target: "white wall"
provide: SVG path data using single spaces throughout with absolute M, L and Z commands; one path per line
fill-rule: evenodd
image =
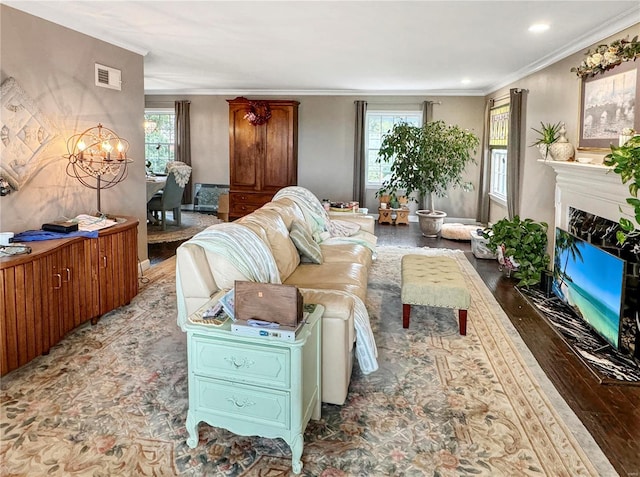
M 366 100 L 369 108 L 395 108 L 420 110 L 425 99 L 442 103 L 434 106 L 434 119 L 456 124 L 474 131 L 479 137 L 482 133 L 483 109 L 484 100 L 480 97 L 393 97 L 379 96 L 365 97 L 343 96 L 304 96 L 285 98 L 299 101 L 298 184 L 309 189 L 321 199 L 326 198 L 336 201 L 352 201 L 355 109 L 354 100 Z M 229 183 L 228 99 L 234 98 L 213 95 L 191 96 L 170 96 L 148 95 L 145 100 L 146 107 L 171 107 L 176 99 L 189 99 L 191 103 L 193 182 Z M 476 217 L 477 193 L 452 190 L 448 198 L 438 200 L 438 207 L 455 217 Z M 477 185 L 479 176 L 478 165 L 471 165 L 466 172 L 466 179 Z M 374 189 L 367 192 L 366 206 L 373 210 L 378 207 Z
M 146 230 L 146 194 L 144 186 L 144 138 L 142 126 L 144 110 L 143 61 L 142 56 L 0 4 L 1 23 L 0 76 L 1 81 L 13 76 L 55 128 L 57 135 L 43 155 L 43 159 L 37 173 L 19 190 L 0 198 L 0 230 L 18 232 L 30 229 L 39 229 L 43 223 L 58 219 L 96 211 L 96 192 L 81 185 L 76 178 L 69 177 L 65 172 L 68 161 L 63 156 L 67 153 L 66 142 L 69 137 L 99 123 L 115 131 L 130 142 L 129 154 L 135 161 L 130 166 L 128 179 L 111 189 L 103 190 L 101 196 L 102 210 L 109 214 L 133 216 L 140 219 L 138 249 L 138 256 L 142 261 L 147 259 Z M 94 66 L 95 62 L 122 70 L 122 91 L 96 87 L 94 83 Z

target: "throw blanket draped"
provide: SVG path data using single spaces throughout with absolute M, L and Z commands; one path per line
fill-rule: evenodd
M 355 237 L 350 237 L 353 233 L 352 224 L 337 220 L 332 220 L 316 196 L 306 189 L 298 186 L 290 186 L 279 190 L 275 195 L 272 200 L 277 200 L 283 198 L 288 198 L 297 204 L 302 211 L 306 221 L 310 225 L 312 234 L 317 243 L 322 243 L 335 238 L 337 240 L 332 240 L 333 243 L 356 243 L 364 246 L 376 253 L 375 246 L 365 240 Z M 327 231 L 330 237 L 326 240 Z
M 229 259 L 234 266 L 250 280 L 257 282 L 270 283 L 281 283 L 276 263 L 270 250 L 258 236 L 248 228 L 236 223 L 220 223 L 212 226 L 194 236 L 187 243 L 199 246 L 208 251 L 222 255 Z M 377 350 L 374 337 L 371 329 L 368 313 L 362 300 L 351 293 L 331 289 L 332 293 L 348 295 L 354 299 L 354 325 L 356 333 L 356 356 L 363 373 L 368 374 L 378 369 L 377 356 Z M 176 288 L 178 312 L 177 323 L 184 332 L 188 321 L 187 312 L 180 279 L 179 267 L 176 267 Z
M 235 223 L 221 223 L 212 226 L 197 234 L 186 243 L 201 246 L 204 250 L 224 256 L 246 277 L 251 281 L 269 283 L 281 283 L 279 273 L 271 251 L 255 233 L 246 227 Z M 176 287 L 178 310 L 178 324 L 184 331 L 184 326 L 187 322 L 187 313 L 179 273 L 180 268 L 176 267 Z
M 183 162 L 177 161 L 169 161 L 166 167 L 167 173 L 173 173 L 177 184 L 181 187 L 184 188 L 188 182 L 191 174 L 192 168 L 188 165 Z
M 369 315 L 363 302 L 360 298 L 353 294 L 348 292 L 337 290 L 332 290 L 330 292 L 350 297 L 354 300 L 354 326 L 356 333 L 356 346 L 355 351 L 361 371 L 365 374 L 370 374 L 378 369 L 378 365 L 377 358 L 378 354 L 374 336 L 370 324 Z

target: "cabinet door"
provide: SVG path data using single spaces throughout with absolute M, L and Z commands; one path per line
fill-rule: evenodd
M 244 117 L 246 110 L 246 104 L 230 105 L 230 189 L 261 190 L 262 146 L 264 131 L 264 126 L 252 126 Z
M 297 106 L 289 105 L 274 104 L 271 109 L 272 115 L 269 121 L 264 125 L 265 129 L 262 180 L 262 190 L 276 192 L 283 187 L 297 184 Z
M 133 227 L 120 232 L 98 237 L 98 261 L 97 265 L 99 281 L 99 314 L 101 315 L 121 306 L 129 303 L 138 292 L 137 269 L 137 228 Z
M 60 287 L 54 283 L 55 297 L 58 308 L 60 332 L 62 336 L 89 319 L 97 315 L 95 301 L 92 295 L 92 291 L 95 286 L 91 278 L 91 271 L 90 240 L 73 243 L 60 249 L 55 260 L 53 276 L 55 281 L 60 281 Z
M 49 349 L 48 310 L 46 305 L 49 274 L 44 259 L 37 259 L 16 266 L 3 269 L 0 273 L 0 287 L 2 291 L 2 306 L 0 312 L 0 373 L 4 374 L 24 364 L 45 352 Z

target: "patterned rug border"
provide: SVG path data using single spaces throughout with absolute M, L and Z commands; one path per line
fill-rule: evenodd
M 463 251 L 450 249 L 425 247 L 421 248 L 390 246 L 381 246 L 377 248 L 379 253 L 384 252 L 411 253 L 434 254 L 444 254 L 455 258 L 465 274 L 474 279 L 466 282 L 472 284 L 490 307 L 494 317 L 499 320 L 505 332 L 510 338 L 512 347 L 517 351 L 526 367 L 525 371 L 529 376 L 533 384 L 538 384 L 540 391 L 539 396 L 549 404 L 548 408 L 558 415 L 558 422 L 564 425 L 565 434 L 573 436 L 580 448 L 579 449 L 585 460 L 593 465 L 599 476 L 617 476 L 618 474 L 590 433 L 569 406 L 542 369 L 516 329 L 478 273 L 468 259 Z M 478 325 L 471 314 L 468 320 L 468 327 L 472 329 Z M 479 288 L 478 284 L 484 285 Z

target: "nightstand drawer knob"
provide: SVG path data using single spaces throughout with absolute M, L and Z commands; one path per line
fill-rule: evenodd
M 245 398 L 241 401 L 240 401 L 235 397 L 232 396 L 227 398 L 228 401 L 232 402 L 235 406 L 239 408 L 243 408 L 255 405 L 256 403 L 246 398 Z
M 225 360 L 231 364 L 237 369 L 244 368 L 249 368 L 255 364 L 255 362 L 246 358 L 237 359 L 236 357 L 232 356 L 230 357 L 226 357 Z

